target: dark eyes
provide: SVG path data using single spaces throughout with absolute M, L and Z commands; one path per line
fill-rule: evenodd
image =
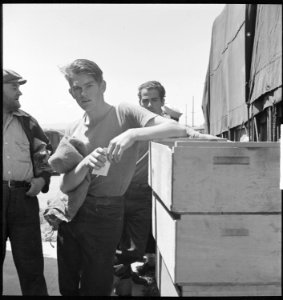
M 149 99 L 143 99 L 142 102 L 144 104 L 148 104 L 149 103 Z M 160 99 L 153 98 L 155 99 L 150 99 L 151 102 L 156 102 Z
M 74 92 L 78 92 L 82 90 L 82 89 L 83 88 L 79 87 L 76 86 L 72 88 Z
M 82 87 L 76 86 L 75 86 L 72 88 L 74 92 L 81 92 L 82 91 Z M 84 87 L 87 89 L 88 89 L 92 87 L 93 85 L 94 84 L 89 84 Z

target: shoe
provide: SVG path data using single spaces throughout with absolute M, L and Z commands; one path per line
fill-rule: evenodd
M 120 278 L 120 279 L 124 279 L 132 277 L 131 276 L 131 269 L 129 265 L 119 264 L 120 265 L 115 265 L 113 266 L 114 270 L 114 275 Z
M 141 276 L 145 276 L 148 272 L 149 273 L 155 272 L 155 266 L 150 266 L 147 262 L 145 263 L 141 266 L 137 266 L 136 268 L 137 274 Z
M 131 277 L 133 282 L 136 284 L 141 285 L 147 286 L 148 284 L 148 282 L 145 277 L 144 279 L 143 277 L 138 275 L 138 274 L 133 272 Z

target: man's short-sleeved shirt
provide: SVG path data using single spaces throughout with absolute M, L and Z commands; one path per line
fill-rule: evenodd
M 128 129 L 132 128 L 145 127 L 148 121 L 156 117 L 157 115 L 139 106 L 124 102 L 119 104 L 118 106 L 112 106 L 104 118 L 95 127 L 91 128 L 86 125 L 86 114 L 79 120 L 71 125 L 66 131 L 66 135 L 75 137 L 81 140 L 87 146 L 88 154 L 99 147 L 108 147 L 110 141 L 114 138 Z M 135 170 L 138 152 L 138 141 L 124 152 L 119 163 L 113 162 L 111 164 L 107 176 L 100 176 L 92 175 L 92 178 L 88 193 L 89 196 L 103 197 L 104 196 L 120 196 L 125 193 L 129 185 Z

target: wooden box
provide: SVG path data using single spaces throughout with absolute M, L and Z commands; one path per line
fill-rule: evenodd
M 196 283 L 186 284 L 179 285 L 174 283 L 169 273 L 168 269 L 164 260 L 158 248 L 157 247 L 156 256 L 156 278 L 157 286 L 159 290 L 161 297 L 169 297 L 167 296 L 176 297 L 180 296 L 193 297 L 207 297 L 240 296 L 276 296 L 280 295 L 280 285 L 274 283 L 263 285 L 265 284 L 251 284 L 247 283 L 243 284 L 210 284 L 212 283 L 200 284 Z
M 254 213 L 281 212 L 281 194 L 279 186 L 280 160 L 280 152 L 279 143 L 271 142 L 263 142 L 253 143 L 202 141 L 186 139 L 166 139 L 150 143 L 149 184 L 169 210 L 179 213 L 190 212 L 227 212 Z
M 161 297 L 166 296 L 170 296 L 174 297 L 181 296 L 180 290 L 177 285 L 173 282 L 165 263 L 158 248 L 156 250 L 156 281 L 159 292 Z
M 192 293 L 198 293 L 197 287 L 222 286 L 233 286 L 237 295 L 237 286 L 243 286 L 258 287 L 262 289 L 262 285 L 274 288 L 273 293 L 280 293 L 281 275 L 281 214 L 182 214 L 179 219 L 174 219 L 165 206 L 157 199 L 153 197 L 154 204 L 153 209 L 153 234 L 156 240 L 157 246 L 164 260 L 173 283 L 183 286 L 194 286 Z

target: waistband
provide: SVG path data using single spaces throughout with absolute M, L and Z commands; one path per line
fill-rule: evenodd
M 119 205 L 123 204 L 124 199 L 123 196 L 87 196 L 86 199 L 91 200 L 88 202 L 99 204 L 106 205 L 110 205 L 114 204 L 115 205 Z
M 10 188 L 29 188 L 31 186 L 29 182 L 23 181 L 7 180 L 9 181 L 3 180 L 3 185 L 7 185 Z
M 132 184 L 131 182 L 128 188 L 139 188 L 146 189 L 144 188 L 149 188 L 151 187 L 147 184 L 149 183 L 136 183 L 132 182 Z

